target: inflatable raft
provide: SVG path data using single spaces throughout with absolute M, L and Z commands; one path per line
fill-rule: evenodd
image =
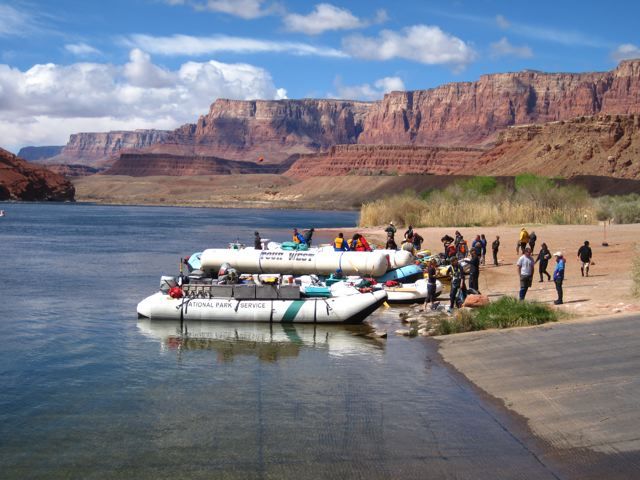
M 393 252 L 393 258 L 389 251 L 357 252 L 352 251 L 340 252 L 329 250 L 293 251 L 244 249 L 240 250 L 218 249 L 206 249 L 201 256 L 201 269 L 205 271 L 217 271 L 224 263 L 241 273 L 286 273 L 296 275 L 310 274 L 327 275 L 340 271 L 345 275 L 354 275 L 378 277 L 388 271 L 399 267 L 395 265 L 411 263 L 412 258 L 408 252 Z
M 160 291 L 146 298 L 137 305 L 138 318 L 179 320 L 247 322 L 294 323 L 360 323 L 387 300 L 387 294 L 384 290 L 367 293 L 361 293 L 352 288 L 354 294 L 327 298 L 301 298 L 299 288 L 295 286 L 289 287 L 280 286 L 271 288 L 267 294 L 256 294 L 256 285 L 218 286 L 218 288 L 227 287 L 229 293 L 209 290 L 205 293 L 188 290 L 182 298 L 174 298 L 168 294 Z
M 418 280 L 417 282 L 398 285 L 397 287 L 384 287 L 385 291 L 387 292 L 389 304 L 403 304 L 420 303 L 425 301 L 427 297 L 427 280 Z M 435 297 L 437 298 L 441 295 L 443 288 L 441 282 L 436 281 L 436 292 Z

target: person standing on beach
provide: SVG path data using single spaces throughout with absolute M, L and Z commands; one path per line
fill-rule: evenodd
M 537 239 L 537 236 L 533 230 L 529 236 L 529 239 L 528 243 L 530 248 L 531 248 L 532 255 L 534 254 L 534 250 Z
M 497 257 L 500 245 L 500 237 L 496 235 L 496 239 L 492 242 L 492 249 L 494 266 L 498 266 L 498 259 Z
M 577 255 L 578 259 L 581 263 L 581 272 L 582 276 L 585 276 L 585 269 L 586 271 L 586 276 L 589 277 L 589 267 L 592 262 L 592 251 L 589 245 L 589 241 L 585 241 L 578 251 Z
M 413 236 L 413 240 L 412 242 L 416 250 L 416 251 L 420 251 L 424 240 L 425 239 L 416 232 L 414 232 Z
M 303 236 L 304 240 L 308 247 L 311 247 L 313 232 L 314 234 L 314 228 L 311 228 L 307 230 L 306 229 Z
M 524 254 L 517 260 L 517 270 L 520 280 L 519 300 L 524 301 L 528 289 L 531 287 L 534 270 L 534 262 L 531 256 L 531 250 L 529 247 L 525 247 Z
M 487 250 L 487 240 L 484 234 L 481 234 L 481 239 L 480 239 L 482 247 L 482 250 L 480 260 L 482 265 L 485 265 L 486 254 Z
M 462 234 L 458 231 L 456 229 L 455 234 L 454 245 L 456 248 L 456 252 L 458 248 L 458 245 L 462 242 L 463 238 Z
M 480 258 L 477 253 L 477 249 L 471 249 L 471 259 L 469 262 L 470 269 L 469 270 L 469 288 L 474 290 L 479 294 L 479 284 L 480 262 Z
M 465 276 L 463 268 L 460 265 L 457 258 L 453 257 L 451 260 L 451 263 L 448 269 L 448 272 L 451 278 L 450 304 L 447 311 L 450 312 L 452 311 L 456 303 L 456 299 L 461 288 L 465 288 Z
M 436 286 L 437 265 L 434 258 L 432 258 L 429 263 L 427 270 L 428 281 L 427 282 L 427 297 L 423 306 L 423 311 L 426 311 L 427 304 L 431 302 L 431 309 L 435 310 Z
M 262 250 L 262 241 L 258 231 L 255 231 L 254 234 L 254 248 L 257 250 Z
M 551 257 L 551 255 L 546 243 L 542 243 L 541 248 L 537 257 L 535 263 L 539 263 L 539 272 L 540 278 L 539 283 L 543 283 L 543 275 L 547 275 L 547 280 L 550 281 L 551 277 L 547 271 L 548 263 Z
M 475 251 L 479 259 L 480 258 L 481 258 L 482 253 L 482 249 L 481 236 L 479 235 L 478 234 L 472 243 L 471 247 L 472 251 Z
M 387 233 L 387 237 L 392 239 L 395 240 L 395 234 L 397 230 L 393 223 L 394 222 L 389 222 L 389 225 L 386 227 L 385 232 Z
M 565 260 L 563 256 L 562 252 L 557 252 L 553 255 L 556 259 L 556 268 L 555 266 L 553 277 L 558 297 L 553 303 L 557 305 L 563 304 L 563 290 L 562 286 L 564 277 L 565 265 Z
M 387 239 L 385 246 L 385 249 L 390 250 L 397 250 L 398 248 L 393 236 L 388 236 Z
M 518 245 L 522 253 L 524 256 L 525 250 L 529 241 L 529 234 L 524 226 L 521 229 L 519 237 L 519 241 Z M 518 248 L 517 246 L 517 250 L 518 252 Z
M 404 240 L 406 241 L 410 241 L 409 239 L 413 237 L 413 226 L 410 224 L 404 234 Z

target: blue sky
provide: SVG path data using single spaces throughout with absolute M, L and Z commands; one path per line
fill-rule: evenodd
M 196 119 L 217 98 L 349 98 L 374 101 L 390 90 L 430 88 L 448 82 L 476 80 L 482 74 L 528 69 L 577 72 L 613 69 L 620 59 L 640 57 L 637 21 L 640 16 L 640 2 L 618 2 L 613 9 L 597 1 L 550 1 L 522 2 L 501 0 L 413 1 L 361 0 L 324 2 L 281 0 L 140 0 L 80 1 L 0 0 L 0 146 L 14 150 L 26 145 L 64 144 L 72 132 L 143 128 L 173 128 Z

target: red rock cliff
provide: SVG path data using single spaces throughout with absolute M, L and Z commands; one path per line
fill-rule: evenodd
M 134 131 L 114 131 L 102 133 L 82 133 L 72 134 L 67 144 L 58 155 L 46 159 L 43 163 L 82 164 L 93 166 L 99 166 L 104 163 L 110 163 L 116 159 L 121 150 L 132 149 L 138 149 L 162 142 L 169 135 L 170 131 L 154 130 L 136 130 Z
M 458 147 L 435 147 L 392 145 L 339 145 L 331 148 L 328 152 L 301 156 L 286 173 L 287 177 L 306 178 L 318 176 L 369 175 L 429 174 L 438 174 L 445 175 L 453 172 L 466 171 L 485 151 L 481 149 Z
M 484 75 L 476 82 L 453 83 L 428 90 L 389 93 L 379 102 L 373 105 L 364 123 L 363 132 L 358 139 L 358 143 L 375 144 L 458 145 L 477 145 L 491 140 L 496 132 L 509 126 L 533 123 L 541 123 L 600 113 L 640 113 L 640 60 L 624 61 L 614 70 L 610 72 L 575 74 L 557 73 L 525 72 Z
M 33 165 L 5 150 L 0 148 L 0 200 L 55 201 L 73 201 L 75 192 L 73 185 L 64 177 L 41 166 Z
M 157 145 L 148 150 L 176 153 L 215 156 L 231 159 L 255 161 L 261 156 L 266 163 L 279 163 L 293 154 L 315 152 L 340 143 L 355 143 L 361 131 L 364 118 L 371 103 L 336 100 L 304 100 L 248 101 L 217 100 L 212 104 L 208 114 L 199 118 L 197 124 L 189 124 L 177 129 L 164 145 Z

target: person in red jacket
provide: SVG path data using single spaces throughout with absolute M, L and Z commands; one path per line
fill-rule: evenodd
M 351 241 L 350 248 L 352 251 L 372 251 L 372 250 L 366 239 L 360 234 L 356 233 L 353 236 Z

